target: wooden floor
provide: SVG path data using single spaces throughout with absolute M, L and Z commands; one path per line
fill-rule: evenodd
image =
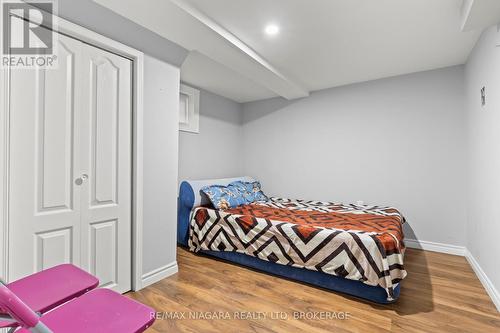
M 376 305 L 353 298 L 258 272 L 232 264 L 191 253 L 179 247 L 178 252 L 179 273 L 136 293 L 128 293 L 129 296 L 153 307 L 161 312 L 154 325 L 148 332 L 300 332 L 304 333 L 315 332 L 469 332 L 500 332 L 500 316 L 474 273 L 463 257 L 409 249 L 405 257 L 405 265 L 409 275 L 402 283 L 400 300 L 395 304 L 386 306 Z M 298 320 L 293 316 L 309 316 Z M 205 319 L 211 315 L 216 318 L 211 320 Z M 321 314 L 324 319 L 317 319 Z

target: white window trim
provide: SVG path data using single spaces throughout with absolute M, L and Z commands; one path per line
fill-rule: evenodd
M 199 119 L 200 97 L 200 91 L 184 84 L 180 84 L 180 95 L 184 95 L 187 96 L 187 110 L 179 110 L 179 114 L 184 111 L 186 114 L 184 118 L 187 119 L 187 122 L 179 122 L 179 130 L 182 131 L 194 133 L 199 133 Z

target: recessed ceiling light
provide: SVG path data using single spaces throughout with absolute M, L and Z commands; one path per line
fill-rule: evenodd
M 265 29 L 266 34 L 270 35 L 274 35 L 278 34 L 280 29 L 279 28 L 277 25 L 273 24 L 270 24 L 266 26 Z

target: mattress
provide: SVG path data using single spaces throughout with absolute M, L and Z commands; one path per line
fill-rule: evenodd
M 188 244 L 191 251 L 236 252 L 277 264 L 315 271 L 360 282 L 370 286 L 380 286 L 386 291 L 388 300 L 394 299 L 394 291 L 398 284 L 407 274 L 404 268 L 404 245 L 402 227 L 405 219 L 397 209 L 388 207 L 353 205 L 316 201 L 295 200 L 271 197 L 269 201 L 254 203 L 227 210 L 216 210 L 206 207 L 196 207 L 190 219 Z

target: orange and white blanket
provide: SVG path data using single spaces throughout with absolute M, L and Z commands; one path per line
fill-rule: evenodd
M 362 282 L 369 285 L 383 287 L 387 292 L 389 301 L 393 298 L 393 289 L 407 275 L 403 264 L 404 248 L 402 226 L 405 220 L 398 210 L 388 207 L 347 205 L 328 202 L 295 200 L 272 198 L 268 201 L 250 204 L 227 210 L 218 210 L 202 207 L 196 208 L 190 221 L 189 242 L 190 250 L 196 252 L 201 250 L 238 252 L 276 263 L 313 270 Z

